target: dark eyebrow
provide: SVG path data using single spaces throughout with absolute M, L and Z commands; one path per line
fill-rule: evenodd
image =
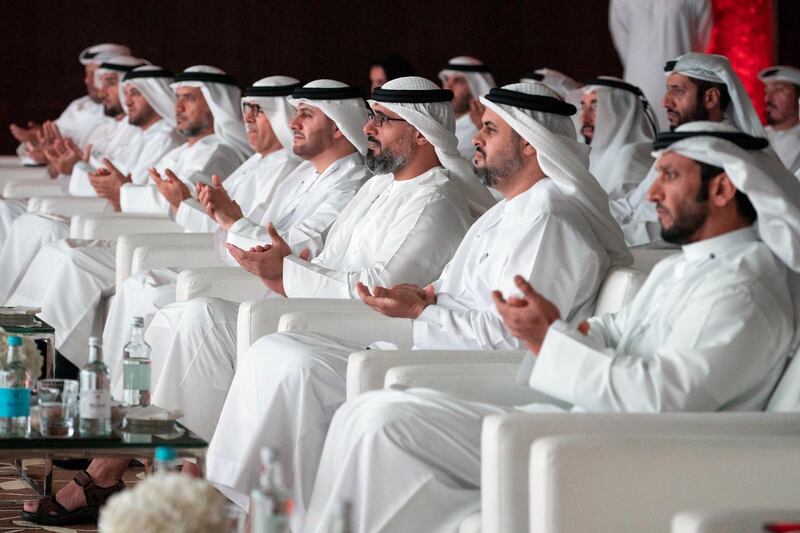
M 483 121 L 484 126 L 491 127 L 496 127 L 496 125 L 494 122 L 490 121 Z

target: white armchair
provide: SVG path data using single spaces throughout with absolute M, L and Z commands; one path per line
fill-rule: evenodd
M 772 507 L 755 508 L 748 504 L 740 506 L 747 508 L 713 509 L 680 512 L 672 517 L 671 533 L 741 533 L 766 532 L 765 525 L 770 524 L 800 524 L 800 504 L 796 504 L 791 508 L 780 509 Z M 796 492 L 796 485 L 792 490 Z
M 138 233 L 122 235 L 117 239 L 116 250 L 116 284 L 118 288 L 131 275 L 143 270 L 165 267 L 175 267 L 179 268 L 217 266 L 222 264 L 214 249 L 214 235 L 210 233 L 179 233 L 166 232 L 162 233 Z
M 800 439 L 797 435 L 798 424 L 787 421 L 795 435 L 753 434 L 748 423 L 734 431 L 708 432 L 699 427 L 684 432 L 679 429 L 669 435 L 649 435 L 626 431 L 616 435 L 561 435 L 537 439 L 530 451 L 530 508 L 532 533 L 571 533 L 581 531 L 608 533 L 643 531 L 669 532 L 671 515 L 678 510 L 691 506 L 775 506 L 793 508 L 800 506 L 800 493 L 797 489 L 797 480 L 800 476 Z
M 41 180 L 49 180 L 46 167 L 42 166 L 28 167 L 20 165 L 18 161 L 14 165 L 10 164 L 4 164 L 0 165 L 0 191 L 8 183 L 16 181 Z

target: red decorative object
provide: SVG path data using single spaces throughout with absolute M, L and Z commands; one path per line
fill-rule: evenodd
M 726 56 L 740 78 L 763 122 L 764 118 L 764 95 L 763 84 L 756 78 L 759 71 L 773 64 L 773 33 L 772 0 L 712 0 L 712 9 L 713 25 L 707 52 Z

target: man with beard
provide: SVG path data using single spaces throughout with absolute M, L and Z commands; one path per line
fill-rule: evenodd
M 610 197 L 618 196 L 638 185 L 638 181 L 627 181 L 644 177 L 646 168 L 639 172 L 632 168 L 626 168 L 627 172 L 621 172 L 617 169 L 626 161 L 620 157 L 625 147 L 635 143 L 643 143 L 650 142 L 656 133 L 656 123 L 653 110 L 640 89 L 617 78 L 601 76 L 586 82 L 581 92 L 581 114 L 580 119 L 581 135 L 586 143 L 591 145 L 590 162 L 590 170 Z M 625 177 L 626 181 L 616 181 Z
M 680 125 L 695 121 L 725 122 L 753 136 L 765 137 L 766 133 L 743 85 L 724 56 L 698 53 L 689 53 L 665 64 L 666 91 L 661 104 L 666 109 L 670 127 L 673 131 Z M 660 228 L 653 204 L 647 201 L 647 193 L 658 173 L 651 163 L 649 171 L 637 186 L 626 194 L 612 199 L 610 204 L 611 212 L 622 228 L 629 247 L 660 241 Z M 647 143 L 630 144 L 620 155 L 620 165 L 615 166 L 615 173 L 638 172 L 652 161 Z M 613 177 L 615 181 L 631 181 L 631 178 Z
M 531 352 L 525 356 L 530 368 L 526 381 L 530 387 L 570 405 L 578 412 L 750 411 L 763 409 L 784 369 L 797 336 L 798 285 L 787 278 L 799 271 L 800 185 L 770 152 L 762 150 L 768 143 L 720 123 L 698 122 L 679 127 L 676 134 L 665 134 L 656 141 L 659 174 L 648 195 L 657 205 L 665 239 L 684 246 L 682 251 L 656 265 L 634 300 L 618 313 L 595 317 L 579 325 L 563 320 L 559 304 L 543 294 L 551 281 L 528 282 L 521 274 L 509 289 L 494 292 L 493 298 L 505 325 Z M 336 412 L 325 444 L 305 532 L 322 533 L 336 501 L 351 502 L 354 532 L 455 530 L 464 517 L 480 509 L 481 429 L 484 416 L 520 411 L 561 411 L 552 403 L 512 407 L 465 401 L 433 389 L 411 389 L 374 391 L 355 397 Z
M 800 98 L 800 72 L 797 68 L 786 66 L 776 66 L 761 71 L 758 76 L 765 86 L 765 92 L 767 123 L 767 135 L 773 148 L 781 160 L 792 173 L 798 174 L 800 170 L 800 115 L 798 99 Z
M 414 346 L 421 348 L 503 349 L 521 346 L 505 329 L 491 302 L 491 288 L 518 272 L 542 282 L 572 320 L 582 320 L 592 313 L 597 288 L 610 265 L 631 261 L 620 232 L 608 213 L 606 195 L 587 171 L 588 149 L 577 144 L 574 127 L 569 117 L 576 110 L 541 84 L 517 84 L 489 92 L 489 98 L 519 104 L 532 122 L 535 114 L 551 145 L 564 150 L 557 153 L 543 153 L 510 127 L 496 111 L 485 111 L 484 126 L 474 140 L 477 150 L 475 161 L 484 182 L 497 188 L 505 198 L 474 223 L 438 280 L 427 286 L 408 277 L 402 284 L 366 279 L 353 287 L 365 302 L 388 315 L 414 320 Z M 208 453 L 208 477 L 239 503 L 255 483 L 256 452 L 262 445 L 278 449 L 285 465 L 291 465 L 295 502 L 294 529 L 300 530 L 309 502 L 323 441 L 334 410 L 345 400 L 345 376 L 348 354 L 365 348 L 344 339 L 310 333 L 278 333 L 261 338 L 247 351 L 237 372 Z M 374 112 L 391 112 L 412 123 L 414 104 L 384 102 L 392 96 L 375 93 Z M 395 88 L 390 81 L 384 89 Z M 431 529 L 426 526 L 407 531 Z
M 451 58 L 438 75 L 443 88 L 452 91 L 454 95 L 453 102 L 456 119 L 456 128 L 455 133 L 458 140 L 458 149 L 462 156 L 469 159 L 474 155 L 474 149 L 471 141 L 481 125 L 481 108 L 478 98 L 496 86 L 494 79 L 489 68 L 479 60 L 473 57 L 465 56 Z
M 128 120 L 115 123 L 118 127 L 133 131 L 133 135 L 124 138 L 125 144 L 113 154 L 100 154 L 76 165 L 70 179 L 70 192 L 74 195 L 95 195 L 107 198 L 115 209 L 119 211 L 119 190 L 123 183 L 145 184 L 149 179 L 147 171 L 167 153 L 183 141 L 175 129 L 174 95 L 169 87 L 174 75 L 156 66 L 146 65 L 127 72 L 123 81 L 124 103 Z M 69 234 L 70 217 L 28 212 L 16 219 L 0 252 L 0 270 L 5 274 L 0 280 L 0 303 L 4 302 L 13 291 L 38 252 L 47 243 L 66 238 Z M 119 106 L 119 100 L 113 97 L 119 95 L 118 86 L 105 86 L 105 91 Z M 117 76 L 111 69 L 104 69 L 104 78 Z
M 78 142 L 83 142 L 86 136 L 102 121 L 104 116 L 102 104 L 102 98 L 95 83 L 95 78 L 94 74 L 99 64 L 114 57 L 130 55 L 130 49 L 126 46 L 110 43 L 104 43 L 89 47 L 79 54 L 79 61 L 84 67 L 84 83 L 87 94 L 71 102 L 56 120 L 45 122 L 55 126 L 62 136 L 71 138 Z M 17 151 L 23 162 L 35 163 L 26 152 L 26 144 L 31 142 L 31 147 L 35 147 L 42 132 L 42 126 L 29 121 L 25 128 L 12 123 L 9 128 L 13 136 L 21 143 Z
M 246 137 L 239 110 L 240 91 L 231 77 L 215 67 L 195 66 L 177 75 L 172 86 L 176 96 L 175 110 L 178 131 L 187 137 L 188 141 L 164 155 L 148 173 L 154 184 L 125 182 L 120 189 L 120 206 L 123 213 L 148 213 L 166 216 L 190 196 L 196 182 L 211 183 L 212 174 L 228 175 L 244 161 L 243 142 L 246 147 Z M 56 349 L 80 369 L 86 362 L 88 337 L 102 332 L 102 308 L 115 283 L 115 241 L 64 239 L 43 246 L 8 300 L 14 305 L 42 306 L 41 317 L 56 328 Z M 198 231 L 192 227 L 184 227 L 186 231 Z M 238 116 L 238 123 L 232 122 Z

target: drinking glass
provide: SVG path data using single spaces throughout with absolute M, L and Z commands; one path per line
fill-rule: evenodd
M 37 387 L 39 406 L 40 435 L 47 437 L 71 437 L 74 432 L 75 419 L 77 415 L 79 382 L 75 380 L 61 379 L 45 379 L 39 381 Z

